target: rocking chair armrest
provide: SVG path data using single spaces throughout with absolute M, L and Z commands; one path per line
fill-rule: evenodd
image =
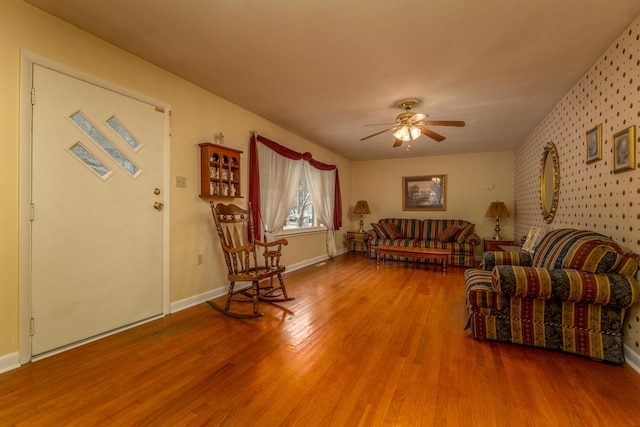
M 279 239 L 271 242 L 262 242 L 257 240 L 256 239 L 255 244 L 261 246 L 265 248 L 281 245 L 288 245 L 288 241 L 285 239 Z
M 232 247 L 228 246 L 223 243 L 222 246 L 224 251 L 226 252 L 233 253 L 248 252 L 252 252 L 252 247 L 249 245 L 245 245 L 238 247 Z

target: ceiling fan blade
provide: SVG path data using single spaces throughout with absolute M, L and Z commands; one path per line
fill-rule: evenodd
M 423 126 L 421 128 L 421 132 L 422 134 L 431 138 L 439 142 L 443 141 L 446 137 L 443 136 Z
M 390 125 L 395 123 L 392 122 L 388 122 L 384 123 L 370 124 L 364 124 L 364 126 L 373 126 Z
M 420 113 L 416 113 L 408 119 L 412 122 L 415 123 L 424 119 L 427 117 L 425 114 Z
M 464 121 L 433 121 L 429 120 L 427 121 L 423 121 L 424 124 L 434 126 L 451 126 L 462 127 L 466 126 Z
M 400 139 L 396 139 L 394 142 L 393 147 L 400 147 L 398 146 L 402 145 L 403 141 Z
M 373 134 L 366 137 L 359 139 L 362 141 L 378 135 L 393 129 L 397 128 L 397 126 L 393 126 L 393 127 L 388 128 Z

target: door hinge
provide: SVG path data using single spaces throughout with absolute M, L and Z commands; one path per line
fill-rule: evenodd
M 33 336 L 34 336 L 35 332 L 35 320 L 36 319 L 32 318 L 30 320 L 30 335 Z
M 31 89 L 31 104 L 34 105 L 35 105 L 35 89 L 33 86 Z
M 33 203 L 31 204 L 30 205 L 30 221 L 34 221 L 35 213 L 35 207 Z

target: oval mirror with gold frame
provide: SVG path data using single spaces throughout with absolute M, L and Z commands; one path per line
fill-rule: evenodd
M 549 142 L 545 147 L 543 154 L 541 165 L 540 185 L 541 205 L 543 215 L 546 222 L 551 223 L 555 216 L 557 209 L 559 197 L 560 178 L 559 163 L 559 156 L 554 142 Z

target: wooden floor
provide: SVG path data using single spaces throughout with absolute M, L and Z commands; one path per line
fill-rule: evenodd
M 284 426 L 640 426 L 640 375 L 626 365 L 612 365 L 562 353 L 474 339 L 463 329 L 466 321 L 462 267 L 452 267 L 443 275 L 440 267 L 388 261 L 377 269 L 374 261 L 352 253 L 285 275 L 289 292 L 297 299 L 280 305 L 261 304 L 266 316 L 248 321 L 229 318 L 203 304 L 0 375 L 0 425 L 28 426 L 93 425 Z

